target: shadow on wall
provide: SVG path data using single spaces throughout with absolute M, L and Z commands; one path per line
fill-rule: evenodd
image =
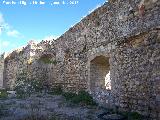
M 109 103 L 111 96 L 111 88 L 110 71 L 109 58 L 101 55 L 102 56 L 98 56 L 94 58 L 94 59 L 90 61 L 90 90 L 93 97 L 97 102 L 103 105 L 108 104 L 110 104 L 110 101 Z

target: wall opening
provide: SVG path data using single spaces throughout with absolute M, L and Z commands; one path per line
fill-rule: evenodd
M 110 72 L 109 58 L 106 57 L 101 55 L 102 56 L 98 56 L 96 57 L 91 61 L 90 62 L 90 90 L 94 98 L 98 101 L 100 101 L 100 103 L 108 103 L 108 101 L 106 101 L 106 99 L 110 94 L 111 89 Z
M 97 56 L 97 57 L 93 59 L 90 63 L 90 80 L 91 84 L 90 82 L 91 91 L 94 91 L 96 87 L 103 89 L 111 89 L 110 78 L 110 71 L 109 62 L 109 58 L 107 58 L 103 56 Z
M 111 90 L 111 82 L 110 75 L 110 71 L 106 74 L 105 79 L 105 86 L 107 90 Z

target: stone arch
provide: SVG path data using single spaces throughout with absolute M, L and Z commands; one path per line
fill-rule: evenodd
M 94 58 L 94 59 L 90 61 L 90 83 L 91 91 L 93 91 L 97 88 L 104 89 L 106 89 L 106 84 L 105 79 L 107 74 L 108 75 L 110 71 L 109 62 L 109 58 L 106 57 L 101 55 L 102 56 L 98 56 Z
M 97 55 L 97 54 L 95 55 L 90 57 L 89 61 L 88 62 L 88 66 L 89 70 L 88 68 L 89 73 L 88 80 L 89 78 L 88 83 L 88 87 L 89 91 L 92 95 L 96 101 L 97 101 L 101 104 L 105 104 L 108 103 L 111 89 L 110 72 L 110 70 L 109 57 L 104 54 L 99 54 Z
M 48 88 L 52 85 L 55 80 L 56 76 L 56 59 L 54 54 L 47 52 L 46 52 L 42 53 L 42 54 L 38 56 L 37 60 L 32 67 L 32 70 L 31 71 L 34 76 L 31 77 L 35 79 L 37 80 L 42 82 L 41 83 L 43 84 L 43 87 L 47 89 Z

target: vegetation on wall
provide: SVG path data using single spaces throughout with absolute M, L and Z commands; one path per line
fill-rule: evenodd
M 36 80 L 32 79 L 32 80 L 28 78 L 27 79 L 27 74 L 25 73 L 21 73 L 23 74 L 20 74 L 17 78 L 15 85 L 15 90 L 17 94 L 17 97 L 21 97 L 20 98 L 24 97 L 29 96 L 34 93 L 37 92 L 41 92 L 43 88 L 42 82 L 39 80 L 40 81 Z
M 57 61 L 56 60 L 52 60 L 52 55 L 48 54 L 46 54 L 42 55 L 39 59 L 39 61 L 40 61 L 46 64 L 57 64 Z
M 6 99 L 8 96 L 8 94 L 6 90 L 2 89 L 1 91 L 0 89 L 0 99 Z
M 54 95 L 62 95 L 66 100 L 66 101 L 70 102 L 74 104 L 89 105 L 94 106 L 98 104 L 93 100 L 93 99 L 91 95 L 87 92 L 83 90 L 79 91 L 78 94 L 71 92 L 64 92 L 61 85 L 53 87 L 48 90 L 48 93 Z
M 58 85 L 60 86 L 53 87 L 52 86 L 48 92 L 49 94 L 56 95 L 61 95 L 63 93 L 62 86 Z

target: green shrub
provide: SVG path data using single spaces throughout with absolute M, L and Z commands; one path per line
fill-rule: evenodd
M 64 92 L 62 95 L 64 96 L 66 100 L 71 100 L 76 97 L 77 97 L 77 94 L 76 93 L 68 92 Z
M 6 99 L 8 96 L 8 94 L 6 90 L 0 90 L 0 98 L 2 99 Z
M 79 91 L 78 95 L 72 99 L 72 102 L 75 103 L 80 103 L 86 105 L 96 105 L 96 104 L 93 99 L 88 92 L 84 91 Z
M 50 89 L 48 93 L 54 95 L 61 95 L 63 93 L 62 86 L 59 85 L 59 86 L 54 87 Z
M 121 114 L 127 118 L 129 120 L 143 120 L 143 116 L 140 114 L 136 112 L 120 112 L 120 114 Z
M 65 93 L 63 93 L 63 95 L 65 98 L 67 100 L 73 103 L 77 104 L 90 105 L 94 105 L 92 106 L 98 105 L 96 103 L 90 95 L 90 94 L 84 91 L 79 91 L 79 93 L 77 94 L 69 92 Z
M 30 80 L 30 82 L 29 82 L 32 87 L 34 93 L 35 92 L 41 92 L 43 89 L 43 83 L 39 80 Z
M 48 117 L 46 116 L 36 114 L 32 114 L 27 116 L 23 117 L 25 118 L 18 119 L 21 120 L 48 120 Z
M 138 114 L 140 113 L 135 112 L 131 112 L 129 115 L 129 118 L 131 118 L 131 120 L 142 120 L 142 115 Z

